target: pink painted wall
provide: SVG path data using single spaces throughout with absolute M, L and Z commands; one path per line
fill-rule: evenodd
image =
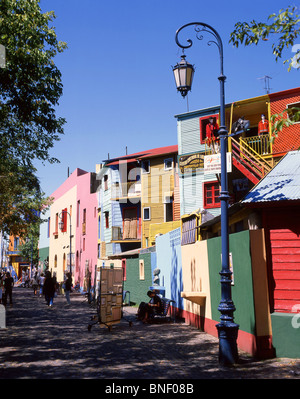
M 98 205 L 96 193 L 90 193 L 92 173 L 87 173 L 77 177 L 77 198 L 76 203 L 80 202 L 79 216 L 77 205 L 76 208 L 76 239 L 75 262 L 75 283 L 79 282 L 82 289 L 86 272 L 86 265 L 88 264 L 89 271 L 91 272 L 92 286 L 94 282 L 95 265 L 97 265 L 98 225 L 97 221 L 98 217 L 97 207 Z M 84 209 L 86 210 L 86 230 L 84 235 L 82 226 Z
M 59 198 L 63 195 L 73 187 L 77 184 L 77 179 L 78 177 L 89 173 L 81 169 L 77 168 L 52 194 L 49 196 L 51 197 L 55 200 Z
M 74 235 L 73 242 L 75 242 L 75 249 L 73 246 L 72 251 L 75 255 L 75 263 L 73 281 L 75 283 L 79 282 L 82 289 L 86 270 L 86 264 L 89 263 L 89 270 L 92 274 L 92 286 L 94 281 L 94 277 L 95 265 L 97 264 L 98 226 L 97 197 L 96 193 L 90 193 L 92 174 L 81 169 L 77 168 L 60 186 L 59 188 L 52 193 L 50 197 L 54 198 L 54 202 L 63 196 L 74 187 L 76 186 L 76 197 L 72 211 L 72 235 Z M 82 230 L 83 214 L 83 209 L 86 209 L 86 232 L 84 235 Z M 61 205 L 62 210 L 65 206 L 69 212 L 70 201 L 64 205 Z M 78 200 L 80 203 L 79 216 L 77 213 L 78 211 L 77 206 Z

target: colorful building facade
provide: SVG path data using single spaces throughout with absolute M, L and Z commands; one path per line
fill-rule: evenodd
M 87 284 L 87 280 L 91 275 L 94 276 L 95 270 L 97 263 L 97 222 L 98 218 L 96 190 L 96 174 L 87 172 L 77 168 L 68 178 L 51 196 L 54 200 L 50 208 L 49 270 L 56 274 L 58 282 L 63 281 L 65 273 L 71 269 L 74 284 L 78 283 L 83 290 Z

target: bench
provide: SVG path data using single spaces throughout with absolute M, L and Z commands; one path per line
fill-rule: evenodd
M 170 318 L 170 320 L 172 319 L 172 315 L 170 314 L 169 316 L 169 312 L 171 304 L 175 304 L 176 302 L 173 300 L 162 297 L 161 299 L 163 304 L 163 308 L 159 311 L 155 310 L 155 313 L 151 316 L 154 318 L 164 318 L 162 319 Z M 173 317 L 173 321 L 175 321 L 175 317 Z

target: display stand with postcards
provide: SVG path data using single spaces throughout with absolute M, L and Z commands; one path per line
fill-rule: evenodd
M 88 324 L 88 331 L 90 331 L 93 325 L 99 323 L 100 327 L 107 327 L 111 332 L 112 325 L 120 323 L 123 315 L 122 305 L 123 306 L 123 268 L 111 268 L 103 266 L 97 269 L 97 284 L 98 288 L 97 297 L 97 315 L 92 317 L 93 322 Z M 131 326 L 133 322 L 129 321 L 129 326 Z

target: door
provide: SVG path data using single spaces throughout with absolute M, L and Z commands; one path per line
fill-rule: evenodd
M 123 211 L 123 240 L 128 239 L 137 239 L 137 208 L 125 208 Z

